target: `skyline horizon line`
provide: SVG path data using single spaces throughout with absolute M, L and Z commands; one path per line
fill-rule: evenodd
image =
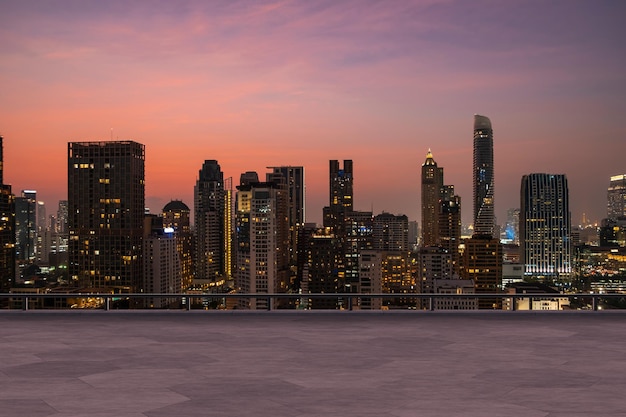
M 378 214 L 387 213 L 397 215 L 406 215 L 410 221 L 415 221 L 421 226 L 420 218 L 410 216 L 407 211 L 392 211 L 383 209 L 378 212 L 374 210 L 374 205 L 372 202 L 370 210 L 357 210 L 355 207 L 355 211 L 371 211 L 373 216 Z M 115 139 L 113 140 L 98 140 L 92 141 L 88 140 L 76 141 L 68 141 L 67 144 L 74 143 L 106 143 L 113 142 L 124 143 L 133 142 L 142 144 L 147 148 L 149 146 L 132 139 Z M 186 204 L 185 201 L 193 201 L 193 198 L 187 200 L 179 196 L 175 197 L 169 197 L 169 200 L 163 199 L 163 196 L 159 196 L 157 200 L 165 201 L 156 212 L 161 212 L 163 207 L 170 201 L 180 201 Z M 593 219 L 586 224 L 573 222 L 571 227 L 578 226 L 585 226 L 592 225 L 599 226 L 600 221 L 607 216 L 599 218 Z M 473 222 L 468 222 L 462 219 L 469 215 L 463 208 L 463 203 L 461 204 L 462 220 L 462 224 L 464 228 L 473 228 Z M 267 169 L 279 166 L 290 167 L 301 167 L 306 170 L 306 165 L 298 164 L 289 164 L 285 165 L 271 164 L 265 164 Z M 545 172 L 528 172 L 520 177 L 520 182 L 525 175 L 537 174 L 560 175 L 565 175 L 567 178 L 567 173 Z M 145 207 L 151 213 L 155 213 L 148 201 L 150 200 L 155 201 L 155 196 L 150 196 L 146 194 L 145 203 Z M 17 187 L 21 188 L 21 192 L 30 191 L 35 191 L 39 195 L 40 191 L 47 191 L 31 187 L 27 188 Z M 506 216 L 504 221 L 498 221 L 499 217 L 495 215 L 495 224 L 498 226 L 506 226 Z M 321 220 L 312 220 L 306 219 L 305 223 L 311 223 L 322 224 Z M 246 170 L 240 173 L 240 176 L 247 172 L 254 172 L 259 173 L 259 171 Z M 509 207 L 504 210 L 506 212 L 513 209 L 518 209 L 521 207 Z M 229 175 L 224 178 L 234 180 L 237 176 Z M 618 177 L 626 174 L 618 174 L 609 176 L 609 178 Z M 585 212 L 582 212 L 581 220 L 584 220 L 587 216 Z M 57 199 L 57 204 L 61 201 L 67 200 L 67 196 L 65 199 L 61 198 Z M 236 191 L 237 186 L 234 186 L 234 181 L 232 181 L 233 188 L 230 190 Z M 428 149 L 427 155 L 432 153 L 432 147 Z M 305 210 L 308 214 L 311 210 L 307 206 Z M 3 172 L 7 162 L 3 161 Z M 212 160 L 219 161 L 219 159 L 205 159 L 204 161 Z M 46 203 L 46 199 L 39 199 L 37 200 Z M 307 185 L 305 181 L 305 197 L 306 195 Z M 325 161 L 333 161 L 338 159 L 328 159 Z M 198 175 L 196 175 L 194 180 L 198 181 Z M 461 201 L 465 200 L 461 194 Z M 456 184 L 448 184 L 454 186 L 456 189 Z M 193 209 L 189 209 L 192 211 L 192 220 L 193 218 Z M 348 160 L 354 161 L 354 159 L 343 159 Z M 15 197 L 19 195 L 14 192 Z M 0 136 L 5 140 L 4 136 Z M 149 172 L 146 169 L 146 174 Z

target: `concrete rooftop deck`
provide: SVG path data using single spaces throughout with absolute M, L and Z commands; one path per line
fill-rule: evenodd
M 398 417 L 421 416 L 518 416 L 523 417 L 626 416 L 626 314 L 602 312 L 567 313 L 510 313 L 476 312 L 459 313 L 387 312 L 374 314 L 361 312 L 242 313 L 214 312 L 0 312 L 0 416 L 53 417 L 275 416 L 284 417 L 355 416 Z

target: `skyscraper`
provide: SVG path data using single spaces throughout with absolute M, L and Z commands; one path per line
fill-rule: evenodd
M 565 175 L 558 175 L 538 173 L 523 176 L 521 184 L 520 233 L 520 260 L 524 268 L 525 276 L 543 280 L 556 280 L 570 277 L 571 271 L 571 243 L 570 239 L 571 217 L 569 209 L 568 184 Z
M 285 186 L 287 201 L 288 235 L 288 248 L 289 264 L 292 270 L 292 281 L 296 282 L 296 266 L 298 263 L 298 252 L 297 248 L 298 234 L 306 220 L 305 213 L 305 194 L 304 167 L 300 166 L 281 166 L 277 167 L 269 167 L 273 171 L 266 176 L 268 182 L 277 180 L 279 176 L 282 176 Z
M 15 209 L 16 213 L 15 218 L 16 240 L 16 254 L 18 261 L 27 262 L 34 261 L 36 252 L 37 226 L 37 192 L 33 190 L 23 190 L 20 197 L 15 197 Z
M 176 245 L 180 260 L 181 276 L 182 290 L 189 288 L 192 284 L 193 280 L 193 264 L 192 260 L 193 240 L 193 236 L 190 223 L 190 209 L 186 204 L 179 200 L 173 200 L 164 206 L 163 210 L 163 227 L 173 229 L 176 242 Z
M 495 223 L 494 212 L 494 169 L 493 146 L 493 132 L 491 123 L 488 117 L 475 114 L 474 119 L 473 167 L 473 186 L 474 208 L 474 233 L 493 236 Z
M 224 184 L 224 178 L 220 166 L 216 160 L 205 160 L 202 166 L 194 190 L 194 214 L 196 234 L 195 261 L 196 279 L 208 279 L 215 282 L 221 279 L 225 279 L 230 276 L 231 272 L 226 270 L 228 263 L 226 257 L 225 244 L 225 220 L 226 210 Z
M 69 219 L 68 270 L 70 279 L 78 286 L 101 290 L 112 290 L 126 292 L 135 292 L 140 290 L 142 279 L 142 244 L 145 203 L 145 145 L 132 141 L 105 141 L 101 142 L 68 142 L 68 205 Z
M 607 196 L 607 218 L 615 220 L 620 217 L 626 216 L 626 174 L 611 176 Z
M 12 193 L 10 185 L 4 184 L 3 173 L 3 139 L 0 135 L 0 291 L 7 292 L 13 286 L 15 278 L 15 214 L 14 197 Z
M 278 242 L 282 235 L 281 230 L 286 230 L 287 220 L 283 206 L 286 201 L 283 184 L 271 182 L 248 182 L 244 179 L 237 188 L 236 205 L 236 217 L 237 267 L 235 277 L 237 287 L 244 293 L 252 293 L 256 294 L 286 292 L 289 276 L 283 262 L 286 258 L 285 247 Z M 252 309 L 261 308 L 265 309 L 269 307 L 267 298 L 261 297 L 242 302 L 242 306 Z
M 439 244 L 438 220 L 443 183 L 443 168 L 438 167 L 433 157 L 431 150 L 429 148 L 424 164 L 422 165 L 421 186 L 422 239 L 421 246 L 433 246 Z

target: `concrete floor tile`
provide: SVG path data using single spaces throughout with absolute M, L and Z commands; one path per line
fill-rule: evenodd
M 5 416 L 17 416 L 40 417 L 50 416 L 55 414 L 56 410 L 40 399 L 0 399 L 0 415 Z

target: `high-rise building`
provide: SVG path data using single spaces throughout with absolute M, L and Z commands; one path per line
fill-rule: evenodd
M 557 280 L 569 278 L 572 272 L 571 255 L 571 217 L 569 209 L 568 184 L 565 175 L 558 175 L 538 173 L 523 176 L 521 183 L 520 234 L 520 260 L 524 268 L 525 276 L 543 280 Z
M 69 219 L 68 268 L 69 276 L 75 285 L 99 291 L 108 290 L 131 292 L 139 292 L 142 280 L 142 245 L 145 205 L 145 145 L 132 141 L 104 141 L 100 142 L 68 142 L 68 205 Z
M 438 218 L 443 186 L 443 168 L 437 166 L 430 149 L 429 149 L 424 164 L 422 165 L 421 186 L 422 239 L 421 246 L 434 246 L 438 244 L 439 237 L 438 228 Z
M 177 243 L 173 228 L 163 228 L 163 218 L 155 215 L 146 215 L 144 222 L 143 253 L 143 279 L 142 288 L 146 293 L 157 294 L 178 294 L 182 292 L 181 260 L 177 247 Z M 163 297 L 152 297 L 145 299 L 146 307 L 161 308 L 179 305 L 179 299 Z
M 11 190 L 11 186 L 4 183 L 3 170 L 3 139 L 0 135 L 0 292 L 8 292 L 15 282 L 15 266 L 16 262 L 15 247 L 15 210 L 14 197 Z
M 481 235 L 475 233 L 471 238 L 465 240 L 465 246 L 461 271 L 461 278 L 474 281 L 475 294 L 491 294 L 500 292 L 502 285 L 502 266 L 503 262 L 502 247 L 499 239 L 487 234 Z M 500 298 L 479 298 L 478 303 L 478 309 L 501 309 L 502 303 Z
M 478 115 L 474 115 L 474 122 L 473 165 L 473 185 L 474 207 L 474 233 L 493 236 L 494 232 L 495 219 L 494 214 L 494 169 L 493 146 L 493 132 L 490 119 L 484 116 Z
M 17 260 L 24 262 L 31 262 L 35 260 L 36 254 L 37 230 L 37 192 L 34 190 L 23 190 L 20 197 L 15 197 L 15 204 L 16 252 Z
M 626 174 L 611 176 L 607 196 L 607 217 L 614 220 L 620 217 L 626 216 Z
M 287 200 L 287 209 L 289 241 L 288 243 L 289 251 L 289 265 L 291 269 L 291 280 L 293 286 L 297 280 L 298 251 L 297 248 L 299 239 L 298 234 L 306 220 L 305 211 L 305 184 L 304 167 L 300 166 L 280 166 L 276 167 L 268 167 L 273 170 L 267 177 L 267 181 L 275 181 L 278 176 L 283 176 L 286 187 Z
M 460 265 L 460 257 L 459 246 L 461 242 L 461 230 L 462 226 L 461 219 L 461 199 L 458 195 L 454 195 L 454 190 L 452 186 L 447 186 L 449 191 L 439 203 L 438 220 L 438 233 L 439 237 L 438 242 L 443 249 L 450 254 L 452 262 L 452 267 L 454 272 L 458 277 Z
M 286 199 L 281 194 L 284 190 L 283 185 L 270 182 L 244 182 L 237 187 L 236 206 L 236 266 L 235 281 L 236 285 L 243 293 L 260 294 L 286 292 L 288 277 L 285 273 L 284 269 L 280 269 L 280 258 L 285 256 L 278 243 L 279 235 L 279 229 L 286 229 L 286 226 L 279 226 L 280 222 L 286 224 L 285 212 L 281 208 L 281 202 Z M 261 297 L 242 301 L 242 307 L 253 309 L 265 309 L 269 308 L 267 298 Z
M 507 211 L 507 220 L 505 230 L 505 236 L 506 240 L 514 244 L 519 244 L 519 222 L 520 210 L 517 208 L 512 208 Z
M 375 250 L 388 251 L 394 251 L 409 252 L 408 227 L 409 224 L 407 215 L 395 215 L 388 213 L 383 213 L 373 217 L 373 247 Z
M 227 259 L 228 252 L 225 228 L 227 211 L 225 198 L 224 177 L 219 164 L 216 160 L 205 160 L 202 166 L 194 190 L 194 212 L 196 239 L 195 246 L 195 278 L 200 279 L 207 279 L 214 282 L 230 278 L 232 271 L 226 269 L 230 263 Z
M 329 202 L 329 206 L 324 208 L 324 227 L 332 227 L 336 234 L 341 235 L 345 234 L 345 221 L 347 214 L 353 211 L 353 164 L 352 160 L 343 160 L 343 170 L 340 166 L 338 160 L 330 160 Z
M 190 223 L 190 209 L 186 204 L 179 200 L 173 200 L 164 206 L 163 210 L 163 226 L 165 229 L 169 228 L 173 229 L 180 261 L 182 291 L 188 288 L 192 285 L 193 279 L 193 264 L 192 260 L 193 246 L 193 236 Z

